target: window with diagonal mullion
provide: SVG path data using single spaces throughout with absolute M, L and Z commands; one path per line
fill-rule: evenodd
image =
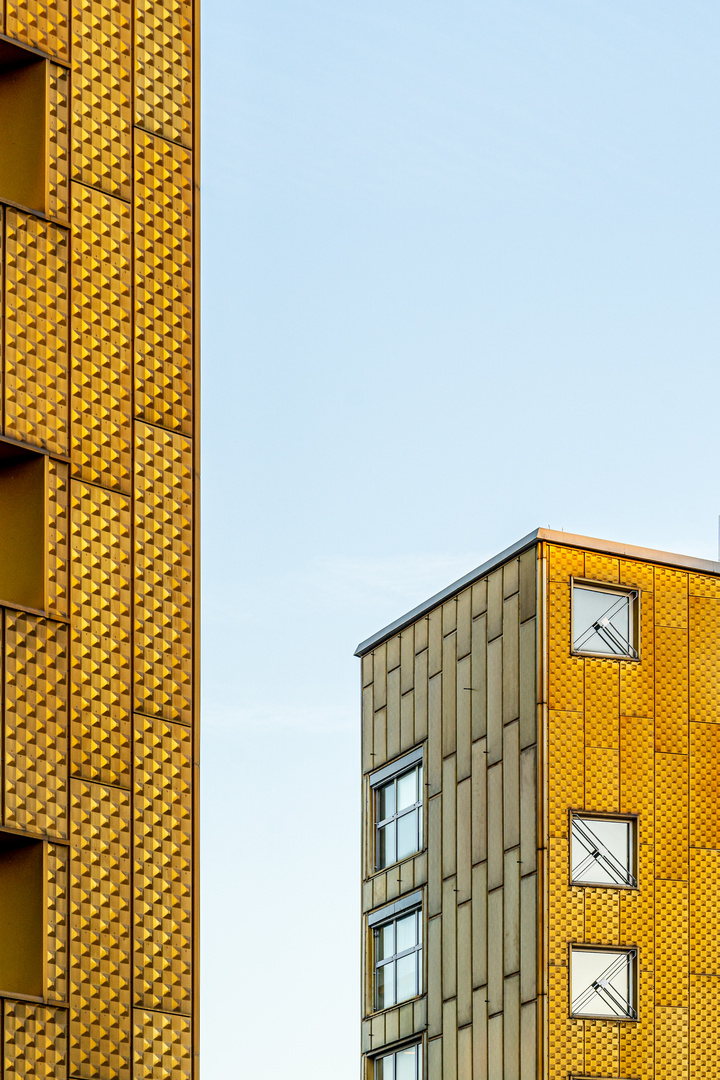
M 571 834 L 571 880 L 573 884 L 637 888 L 635 868 L 635 821 L 631 819 L 589 817 L 573 814 Z
M 573 652 L 612 657 L 638 658 L 635 629 L 638 594 L 634 591 L 618 592 L 603 588 L 573 584 Z
M 573 947 L 571 951 L 571 1015 L 577 1017 L 594 1017 L 636 1020 L 637 1016 L 635 1005 L 635 988 L 637 951 L 633 949 L 616 951 Z

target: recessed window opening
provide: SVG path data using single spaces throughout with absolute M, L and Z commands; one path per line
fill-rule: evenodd
M 46 210 L 46 138 L 47 62 L 41 57 L 10 42 L 0 39 L 0 198 L 42 212 Z
M 15 604 L 35 610 L 43 610 L 45 603 L 45 456 L 14 444 L 0 441 L 0 603 Z
M 422 755 L 418 754 L 409 755 L 398 764 L 398 769 L 388 777 L 386 769 L 381 770 L 377 778 L 371 778 L 374 800 L 375 842 L 375 869 L 382 869 L 406 858 L 422 849 L 423 841 L 422 818 L 423 778 Z
M 631 819 L 620 819 L 600 817 L 588 817 L 572 814 L 571 821 L 571 880 L 573 884 L 637 888 L 635 858 L 635 821 Z
M 417 996 L 421 991 L 422 951 L 422 914 L 420 909 L 402 913 L 398 917 L 374 927 L 375 1007 L 378 1011 Z
M 42 841 L 0 832 L 0 992 L 13 993 L 40 998 L 43 993 L 44 905 L 44 862 Z
M 374 1064 L 373 1080 L 422 1080 L 422 1056 L 420 1043 L 404 1048 L 375 1059 Z
M 597 949 L 573 947 L 571 951 L 571 1016 L 584 1017 L 626 1019 L 637 1020 L 635 1005 L 636 971 L 637 951 L 633 949 L 623 950 Z
M 596 586 L 573 584 L 572 596 L 573 652 L 601 656 L 613 656 L 637 659 L 637 617 L 638 591 L 618 591 Z

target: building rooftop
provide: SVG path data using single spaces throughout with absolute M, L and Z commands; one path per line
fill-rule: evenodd
M 587 549 L 603 553 L 707 573 L 720 575 L 720 562 L 611 541 L 543 528 L 539 527 L 429 598 L 360 643 L 353 654 L 362 657 L 390 637 L 399 632 L 469 585 L 478 580 L 511 558 L 542 541 Z

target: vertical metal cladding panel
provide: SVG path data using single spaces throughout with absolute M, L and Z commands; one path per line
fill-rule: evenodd
M 690 926 L 690 970 L 692 974 L 704 974 L 716 977 L 720 976 L 720 935 L 714 931 L 720 924 L 720 891 L 716 885 L 720 880 L 720 851 L 690 848 L 690 887 L 689 894 L 690 908 L 689 912 Z
M 4 825 L 66 838 L 68 829 L 68 707 L 68 670 L 67 625 L 7 610 L 5 614 L 4 713 Z
M 620 1025 L 614 1021 L 597 1021 L 584 1022 L 585 1048 L 585 1063 L 584 1072 L 589 1076 L 605 1076 L 609 1077 L 618 1076 Z
M 688 915 L 688 886 L 686 882 L 657 880 L 655 886 L 655 1006 L 687 1007 L 689 987 L 689 938 Z
M 51 55 L 65 60 L 69 59 L 69 9 L 68 0 L 6 0 L 5 32 L 8 36 L 25 44 L 39 49 Z
M 69 73 L 67 69 L 56 64 L 48 63 L 48 176 L 47 209 L 48 217 L 66 220 L 69 210 Z
M 548 586 L 548 612 L 549 626 L 553 628 L 548 641 L 548 704 L 551 709 L 569 712 L 582 712 L 584 707 L 584 663 L 582 659 L 571 655 L 571 622 L 570 618 L 571 604 L 571 590 L 569 582 L 549 581 Z
M 567 1080 L 568 1076 L 575 1074 L 582 1075 L 584 1062 L 584 1039 L 583 1022 L 569 1019 L 569 978 L 567 966 L 550 966 L 548 973 L 548 1080 Z
M 130 493 L 131 485 L 132 421 L 131 397 L 132 365 L 132 332 L 131 275 L 132 248 L 130 207 L 120 200 L 77 184 L 72 185 L 72 366 L 71 439 L 74 470 L 83 480 Z
M 192 1076 L 192 1044 L 190 1023 L 187 1017 L 134 1009 L 134 1065 L 133 1080 L 183 1080 Z
M 4 1070 L 4 1080 L 64 1080 L 67 1074 L 68 1009 L 45 1006 L 29 1002 L 6 1000 L 4 1004 L 4 1044 L 3 1048 Z
M 192 854 L 192 734 L 181 725 L 137 715 L 135 720 L 134 823 L 134 975 L 135 1003 L 149 1009 L 187 1013 L 191 1012 Z
M 609 748 L 617 748 L 619 744 L 619 673 L 620 665 L 615 661 L 596 660 L 585 665 L 585 746 Z
M 51 843 L 47 847 L 47 921 L 46 944 L 47 996 L 50 1001 L 66 1002 L 68 997 L 67 977 L 68 973 L 68 960 L 69 848 L 65 845 Z
M 688 1068 L 688 1044 L 689 1040 L 688 1025 L 688 1010 L 684 1008 L 655 1008 L 655 1080 L 690 1080 Z M 697 1080 L 693 1075 L 692 1080 Z
M 654 1080 L 654 996 L 652 976 L 647 976 L 641 973 L 639 985 L 639 1023 L 620 1025 L 619 1076 L 640 1077 L 644 1080 Z
M 690 843 L 693 848 L 720 848 L 720 800 L 718 796 L 720 787 L 720 724 L 691 723 L 690 728 Z
M 193 234 L 192 206 L 193 190 L 192 156 L 185 148 L 136 129 L 134 202 L 135 224 L 135 413 L 139 419 L 190 435 L 193 424 L 193 279 L 192 256 Z
M 130 707 L 130 631 L 130 519 L 129 500 L 119 494 L 73 481 L 71 487 L 71 720 L 72 770 L 86 778 L 129 787 L 131 758 Z
M 656 750 L 663 753 L 688 754 L 688 633 L 686 628 L 655 626 L 655 732 Z
M 185 438 L 145 424 L 136 424 L 135 479 L 135 693 L 136 709 L 141 712 L 187 723 L 192 722 L 192 621 L 193 613 L 192 580 L 193 537 L 192 528 L 192 448 Z
M 72 9 L 72 160 L 71 177 L 107 193 L 129 200 L 131 195 L 132 117 L 131 88 L 131 27 L 132 7 L 129 0 L 75 0 Z
M 190 148 L 192 141 L 192 60 L 193 6 L 190 0 L 135 0 L 135 122 L 137 126 Z
M 46 600 L 48 614 L 53 615 L 68 616 L 69 496 L 68 467 L 66 463 L 48 459 L 47 464 L 46 513 L 47 542 L 48 546 L 47 553 Z
M 690 1067 L 689 1073 L 693 1080 L 715 1080 L 718 1073 L 718 1048 L 717 1041 L 720 1028 L 720 982 L 718 978 L 695 976 L 691 982 L 690 1033 L 689 1046 Z
M 130 813 L 130 793 L 110 787 L 75 780 L 72 785 L 72 822 L 70 988 L 70 1075 L 84 1080 L 131 1079 L 131 1044 Z
M 583 735 L 583 714 L 548 710 L 548 817 L 549 835 L 567 837 L 569 818 L 568 812 L 570 808 L 577 809 L 584 806 L 585 774 Z
M 689 620 L 690 678 L 689 695 L 691 720 L 715 723 L 720 723 L 720 599 L 696 596 L 691 595 Z
M 688 758 L 683 755 L 655 753 L 655 878 L 662 878 L 683 880 L 687 878 L 688 843 Z
M 7 208 L 5 218 L 5 324 L 4 328 L 5 408 L 5 436 L 65 454 L 68 448 L 68 230 L 25 213 Z

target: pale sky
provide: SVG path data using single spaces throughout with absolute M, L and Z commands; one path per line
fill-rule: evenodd
M 203 309 L 204 671 L 202 1060 L 204 1080 L 357 1080 L 359 1073 L 359 668 L 352 652 L 359 641 L 538 525 L 712 558 L 717 555 L 720 314 L 720 5 L 707 0 L 203 0 Z

